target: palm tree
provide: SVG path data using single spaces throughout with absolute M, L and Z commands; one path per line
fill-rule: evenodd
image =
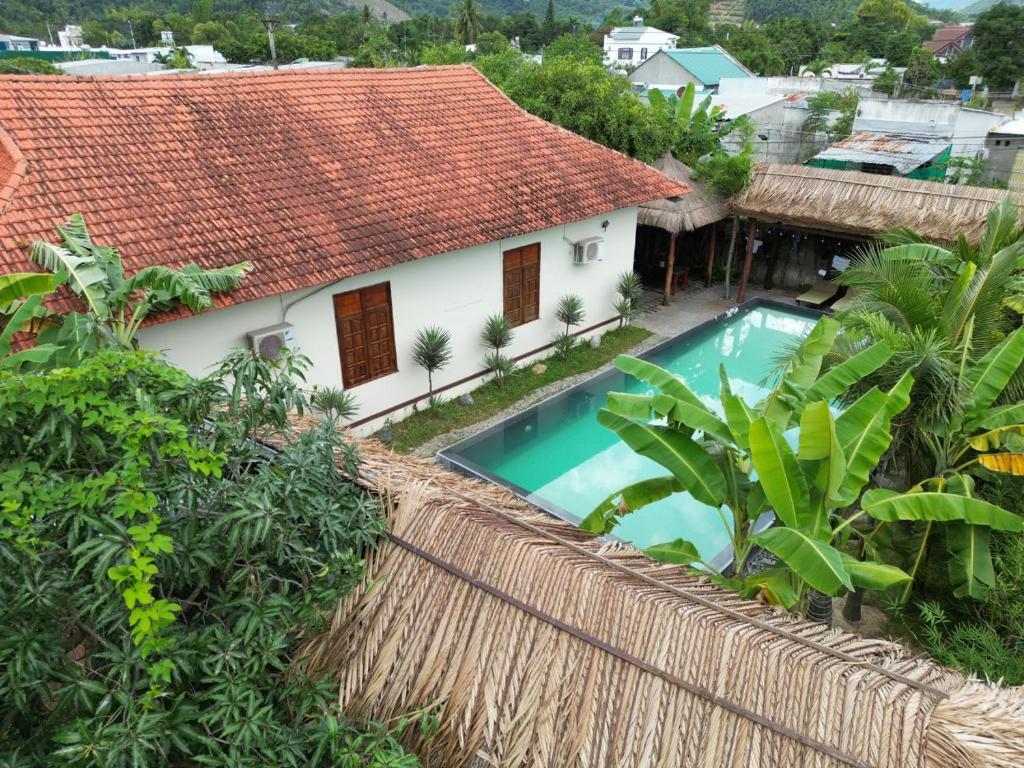
M 463 0 L 462 6 L 458 9 L 455 24 L 455 28 L 458 35 L 463 44 L 467 45 L 475 43 L 476 39 L 481 27 L 481 23 L 477 9 L 474 0 Z
M 229 266 L 207 269 L 191 263 L 179 268 L 157 265 L 143 268 L 130 277 L 126 276 L 120 255 L 114 247 L 95 244 L 81 214 L 74 214 L 57 230 L 61 237 L 59 244 L 42 241 L 31 243 L 30 259 L 54 274 L 58 286 L 66 285 L 85 303 L 92 320 L 117 346 L 136 347 L 136 335 L 148 315 L 183 304 L 196 314 L 213 307 L 212 294 L 231 291 L 238 287 L 251 268 L 250 263 L 244 262 Z

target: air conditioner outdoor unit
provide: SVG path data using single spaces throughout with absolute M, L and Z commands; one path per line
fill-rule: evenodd
M 293 347 L 293 326 L 289 323 L 281 323 L 252 331 L 247 334 L 249 339 L 252 350 L 268 358 L 277 359 L 281 356 L 283 347 Z
M 601 260 L 603 260 L 603 245 L 604 239 L 601 237 L 592 237 L 584 239 L 573 244 L 574 259 L 574 263 L 579 264 L 586 264 Z

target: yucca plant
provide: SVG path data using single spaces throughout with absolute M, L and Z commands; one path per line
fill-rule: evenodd
M 413 347 L 413 358 L 416 363 L 427 371 L 429 402 L 434 403 L 433 374 L 437 371 L 444 368 L 450 361 L 452 356 L 451 343 L 451 337 L 448 331 L 436 326 L 429 326 L 418 331 Z
M 488 317 L 481 335 L 482 342 L 489 350 L 484 360 L 485 367 L 494 374 L 496 381 L 502 382 L 513 368 L 513 363 L 507 356 L 503 355 L 501 350 L 511 345 L 513 338 L 513 329 L 503 315 L 496 314 Z
M 358 406 L 355 396 L 351 393 L 335 387 L 316 387 L 310 395 L 310 405 L 312 409 L 324 415 L 330 419 L 341 422 L 350 420 L 358 413 Z
M 559 300 L 555 309 L 555 317 L 565 325 L 564 331 L 554 337 L 553 345 L 562 357 L 566 358 L 577 341 L 570 329 L 581 324 L 585 316 L 582 298 L 575 294 L 565 294 Z
M 620 327 L 631 323 L 637 313 L 643 293 L 642 281 L 639 275 L 631 271 L 620 273 L 617 279 L 616 288 L 619 298 L 613 306 L 619 316 L 620 322 Z

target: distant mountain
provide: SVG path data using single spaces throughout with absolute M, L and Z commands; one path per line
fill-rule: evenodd
M 973 17 L 990 9 L 1001 1 L 1011 5 L 1015 5 L 1024 6 L 1024 0 L 976 0 L 976 1 L 962 8 L 961 11 L 964 15 Z
M 643 4 L 638 0 L 555 0 L 556 15 L 561 18 L 577 17 L 578 19 L 599 22 L 611 11 L 616 8 L 623 9 L 628 12 Z M 547 6 L 547 0 L 477 0 L 478 7 L 486 12 L 500 16 L 528 12 L 532 13 L 539 19 L 543 19 Z M 457 4 L 455 0 L 391 0 L 412 15 L 428 14 L 446 16 L 451 15 L 453 7 Z

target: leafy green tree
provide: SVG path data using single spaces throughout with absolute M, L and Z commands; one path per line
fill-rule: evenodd
M 304 363 L 293 356 L 276 363 L 240 350 L 212 376 L 199 382 L 144 351 L 103 350 L 78 367 L 0 378 L 0 561 L 0 662 L 0 751 L 8 764 L 72 766 L 319 765 L 415 766 L 392 732 L 377 723 L 358 728 L 338 711 L 335 683 L 309 676 L 301 657 L 301 643 L 325 629 L 327 617 L 363 574 L 362 553 L 374 545 L 384 528 L 376 502 L 337 473 L 335 452 L 349 474 L 356 472 L 356 455 L 330 424 L 304 433 L 289 433 L 285 449 L 272 452 L 249 435 L 286 429 L 285 414 L 303 402 L 298 386 Z
M 420 63 L 424 65 L 452 65 L 465 63 L 470 57 L 464 46 L 457 43 L 445 43 L 428 45 L 421 49 L 420 58 Z
M 954 81 L 957 88 L 969 88 L 971 76 L 981 75 L 982 70 L 976 49 L 973 47 L 955 54 L 942 67 L 942 75 Z
M 803 129 L 811 134 L 819 132 L 825 133 L 829 143 L 833 143 L 847 137 L 851 134 L 860 95 L 852 89 L 842 92 L 826 91 L 809 96 L 807 100 L 809 113 Z
M 845 48 L 850 52 L 864 51 L 873 57 L 884 57 L 894 50 L 903 50 L 919 44 L 931 35 L 931 28 L 927 19 L 902 0 L 864 0 L 858 8 L 854 19 L 844 26 L 842 31 Z
M 1024 37 L 1024 6 L 1001 3 L 978 15 L 973 27 L 974 42 L 973 48 L 980 66 L 980 73 L 988 84 L 995 88 L 1009 90 L 1018 80 L 1024 80 L 1024 46 L 1020 45 Z
M 932 53 L 921 47 L 916 47 L 911 53 L 903 79 L 907 85 L 927 88 L 934 85 L 938 76 L 938 65 Z
M 711 579 L 748 597 L 763 594 L 776 603 L 792 608 L 809 588 L 829 596 L 859 588 L 884 589 L 908 579 L 907 574 L 872 557 L 856 558 L 844 551 L 851 536 L 860 536 L 843 510 L 854 505 L 891 440 L 890 421 L 907 406 L 912 379 L 907 374 L 887 393 L 874 388 L 835 419 L 829 404 L 852 381 L 877 369 L 891 357 L 891 350 L 879 343 L 821 377 L 819 371 L 836 338 L 839 323 L 827 317 L 818 323 L 791 359 L 777 386 L 754 407 L 732 392 L 725 368 L 721 368 L 721 417 L 674 375 L 647 361 L 620 356 L 615 366 L 654 388 L 655 394 L 609 393 L 608 407 L 598 412 L 598 422 L 615 433 L 635 451 L 663 466 L 671 474 L 640 481 L 611 494 L 580 525 L 593 533 L 610 533 L 624 515 L 683 492 L 717 511 L 730 538 L 734 560 L 730 575 L 714 572 L 691 542 L 679 538 L 644 550 L 654 558 L 681 564 L 701 563 Z M 746 565 L 758 546 L 777 555 L 783 565 L 753 574 Z M 771 509 L 778 525 L 760 533 L 755 526 L 762 513 Z M 795 426 L 799 428 L 796 452 L 782 435 Z
M 481 33 L 477 39 L 476 55 L 489 55 L 501 52 L 510 49 L 510 43 L 499 30 Z
M 601 66 L 604 56 L 602 49 L 587 38 L 562 35 L 554 40 L 544 48 L 544 58 L 548 60 L 560 58 L 565 58 Z
M 166 53 L 158 53 L 154 55 L 154 62 L 163 64 L 165 69 L 180 70 L 191 69 L 195 68 L 192 62 L 192 56 L 186 48 L 182 47 L 177 47 Z
M 192 0 L 191 11 L 192 21 L 196 24 L 208 23 L 212 20 L 214 4 L 213 0 Z
M 679 46 L 684 47 L 701 44 L 707 40 L 709 22 L 710 0 L 652 0 L 649 13 L 645 18 L 645 23 L 679 36 Z
M 738 59 L 745 66 L 760 76 L 772 76 L 785 74 L 787 70 L 786 62 L 776 49 L 773 41 L 766 30 L 748 20 L 742 26 L 720 25 L 715 31 L 717 42 Z

